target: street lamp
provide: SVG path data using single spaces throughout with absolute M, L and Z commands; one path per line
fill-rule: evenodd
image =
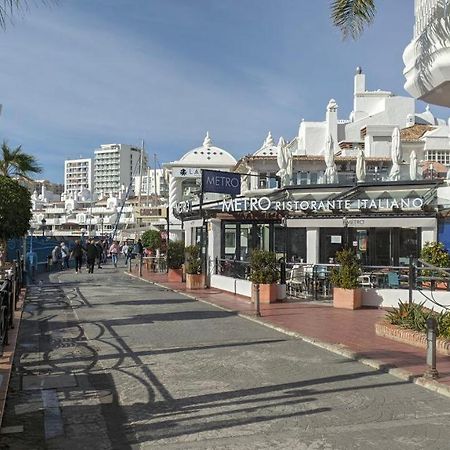
M 342 219 L 344 229 L 345 239 L 345 247 L 347 250 L 348 246 L 348 230 L 349 220 L 345 215 Z
M 46 236 L 45 235 L 46 225 L 46 220 L 44 217 L 41 221 L 42 227 L 42 237 Z

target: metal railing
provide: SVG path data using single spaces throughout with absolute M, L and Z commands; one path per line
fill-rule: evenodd
M 238 279 L 242 279 L 244 280 L 249 279 L 250 273 L 250 263 L 247 261 L 243 261 L 232 259 L 224 259 L 216 258 L 215 267 L 215 274 Z
M 450 290 L 450 268 L 442 268 L 431 265 L 419 259 L 415 260 L 411 259 L 408 266 L 383 266 L 379 265 L 361 266 L 361 272 L 358 278 L 358 285 L 363 288 L 386 289 L 408 289 L 410 293 L 408 298 L 412 299 L 412 291 L 428 291 Z M 331 280 L 332 269 L 339 266 L 336 264 L 280 263 L 281 284 L 286 283 L 288 297 L 319 300 L 330 299 L 332 295 L 333 287 Z M 250 263 L 246 261 L 216 258 L 214 266 L 214 273 L 237 279 L 249 280 L 250 275 Z
M 4 347 L 8 344 L 8 330 L 14 327 L 14 311 L 16 310 L 21 288 L 24 286 L 24 266 L 23 259 L 21 258 L 17 260 L 14 260 L 10 266 L 0 272 L 0 356 L 2 356 Z

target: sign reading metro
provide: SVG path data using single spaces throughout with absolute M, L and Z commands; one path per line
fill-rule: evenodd
M 243 198 L 227 200 L 223 200 L 222 205 L 222 212 L 272 211 L 287 211 L 291 212 L 300 211 L 321 211 L 366 209 L 371 210 L 391 210 L 392 208 L 407 209 L 421 209 L 424 204 L 423 198 L 407 198 L 398 200 L 389 198 L 379 199 L 331 200 L 308 200 L 298 201 L 290 200 L 278 201 L 272 200 L 267 197 L 262 197 L 258 198 Z

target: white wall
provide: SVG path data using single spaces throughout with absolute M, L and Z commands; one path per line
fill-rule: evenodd
M 366 306 L 387 308 L 392 307 L 397 307 L 400 299 L 404 303 L 408 303 L 409 293 L 408 289 L 363 289 L 362 304 Z M 434 291 L 431 296 L 430 291 L 424 290 L 423 295 L 418 291 L 413 291 L 413 301 L 416 303 L 423 303 L 425 300 L 425 306 L 439 312 L 444 308 L 442 308 L 426 298 L 427 297 L 435 300 L 438 303 L 450 307 L 450 292 L 442 291 Z

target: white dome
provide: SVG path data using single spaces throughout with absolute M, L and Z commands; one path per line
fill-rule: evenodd
M 182 156 L 179 162 L 198 165 L 207 165 L 234 166 L 237 162 L 235 158 L 227 151 L 213 145 L 212 141 L 208 133 L 207 133 L 202 146 L 192 149 Z
M 257 150 L 254 154 L 254 156 L 277 156 L 278 154 L 278 146 L 276 146 L 270 131 L 269 132 L 261 148 Z

